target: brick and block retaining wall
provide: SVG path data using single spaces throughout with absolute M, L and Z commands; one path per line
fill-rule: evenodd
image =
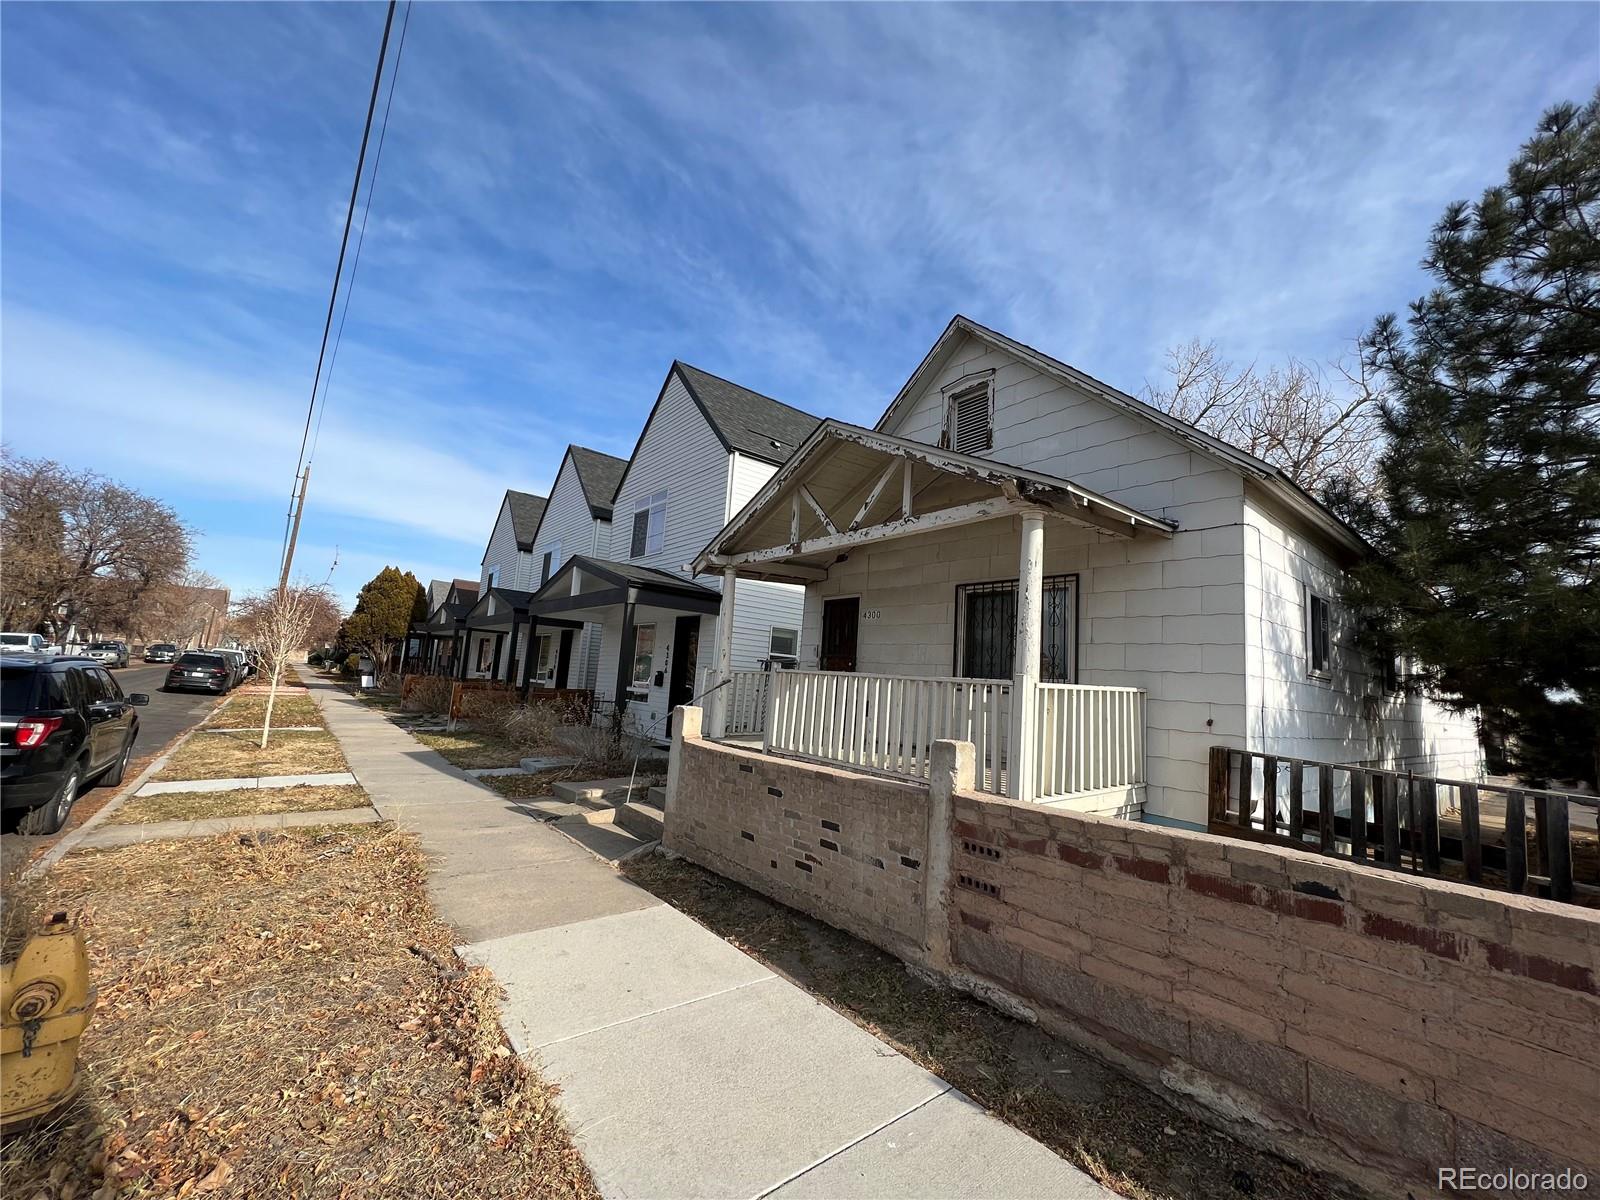
M 1339 862 L 1307 853 L 998 799 L 971 791 L 968 748 L 939 745 L 932 787 L 879 779 L 705 743 L 694 721 L 675 747 L 666 821 L 666 846 L 710 868 L 1000 999 L 1175 1096 L 1308 1163 L 1365 1179 L 1417 1181 L 1431 1194 L 1439 1168 L 1584 1170 L 1590 1194 L 1600 1194 L 1600 912 Z

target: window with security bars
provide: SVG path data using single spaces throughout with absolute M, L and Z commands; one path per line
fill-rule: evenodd
M 974 454 L 992 448 L 991 391 L 989 380 L 955 392 L 949 399 L 946 436 L 946 445 L 960 453 Z
M 962 585 L 957 588 L 957 675 L 970 678 L 1011 678 L 1015 668 L 1015 645 L 1018 581 L 1013 580 Z M 1075 575 L 1046 576 L 1042 591 L 1040 679 L 1045 682 L 1072 683 L 1075 673 Z

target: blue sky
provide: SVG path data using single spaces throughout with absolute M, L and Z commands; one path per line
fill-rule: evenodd
M 1495 182 L 1545 106 L 1588 96 L 1600 80 L 1600 5 L 605 6 L 428 4 L 413 11 L 376 200 L 317 452 L 299 565 L 319 577 L 339 550 L 335 586 L 348 597 L 385 562 L 429 575 L 474 574 L 504 488 L 546 491 L 568 441 L 627 455 L 674 356 L 821 414 L 871 423 L 953 313 L 960 310 L 1132 392 L 1158 378 L 1165 348 L 1197 336 L 1244 360 L 1336 356 L 1377 313 L 1401 308 L 1425 286 L 1416 263 L 1442 206 Z M 381 4 L 39 5 L 0 6 L 0 381 L 6 444 L 96 469 L 167 498 L 201 532 L 198 563 L 241 591 L 271 581 L 379 33 Z

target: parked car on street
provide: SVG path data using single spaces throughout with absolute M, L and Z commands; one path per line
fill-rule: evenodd
M 121 784 L 140 725 L 134 708 L 149 703 L 148 694 L 125 694 L 104 665 L 86 658 L 45 657 L 7 652 L 0 655 L 0 806 L 8 827 L 14 819 L 21 833 L 54 834 L 64 823 L 79 792 L 86 785 Z
M 249 665 L 243 653 L 237 650 L 217 648 L 205 652 L 222 656 L 227 661 L 230 671 L 230 687 L 243 683 L 249 674 Z
M 143 660 L 147 663 L 175 662 L 180 652 L 177 646 L 171 643 L 155 643 L 146 647 Z
M 164 686 L 165 691 L 199 690 L 221 694 L 227 692 L 233 685 L 232 667 L 222 655 L 212 652 L 187 651 L 180 655 L 168 672 Z
M 129 649 L 126 643 L 118 641 L 100 641 L 89 644 L 84 655 L 112 668 L 129 666 Z
M 33 653 L 49 653 L 49 647 L 43 636 L 36 633 L 14 632 L 0 632 L 0 648 L 6 653 L 22 652 Z

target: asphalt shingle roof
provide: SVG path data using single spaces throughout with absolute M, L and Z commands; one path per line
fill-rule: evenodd
M 539 524 L 547 503 L 547 498 L 507 489 L 506 498 L 510 507 L 514 535 L 520 549 L 531 549 Z
M 676 366 L 689 389 L 725 441 L 738 452 L 779 465 L 786 461 L 821 421 L 815 416 L 679 361 Z
M 627 460 L 582 447 L 573 445 L 569 450 L 581 489 L 592 514 L 596 519 L 608 520 L 612 518 L 613 500 L 627 466 Z

